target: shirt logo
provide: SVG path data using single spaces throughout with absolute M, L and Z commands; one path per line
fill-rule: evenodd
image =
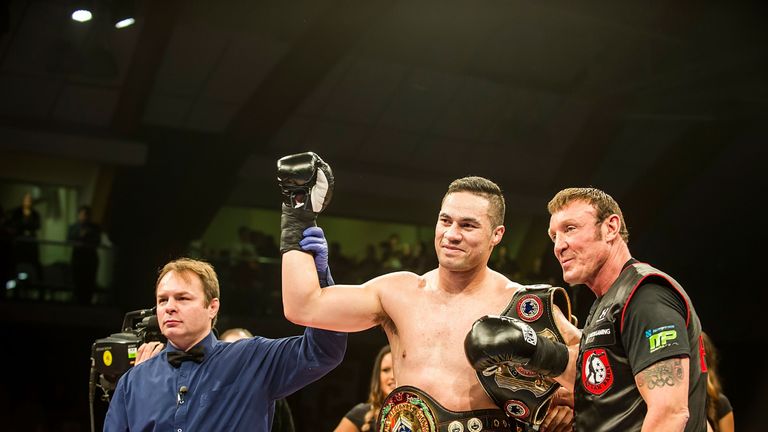
M 604 308 L 601 312 L 596 322 L 599 322 L 605 319 L 609 308 Z
M 582 384 L 586 391 L 596 395 L 600 395 L 607 391 L 613 384 L 614 375 L 608 359 L 605 349 L 592 349 L 584 352 L 582 360 Z
M 674 325 L 669 325 L 645 331 L 645 335 L 649 342 L 649 352 L 652 353 L 664 348 L 671 346 L 678 345 L 677 338 L 677 332 Z
M 589 333 L 586 339 L 586 343 L 590 343 L 591 342 L 598 336 L 611 335 L 611 329 L 609 328 L 605 328 L 603 329 L 599 329 Z

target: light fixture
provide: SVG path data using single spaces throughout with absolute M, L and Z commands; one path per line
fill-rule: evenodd
M 127 27 L 135 23 L 135 19 L 131 17 L 130 18 L 126 18 L 118 21 L 115 23 L 115 27 L 119 29 Z
M 136 21 L 136 0 L 74 0 L 70 9 L 72 10 L 71 17 L 74 21 L 84 23 L 95 19 L 105 23 L 111 20 L 112 25 L 119 30 L 133 25 Z
M 73 11 L 71 15 L 71 17 L 74 21 L 81 22 L 86 22 L 91 20 L 92 18 L 92 14 L 90 10 L 84 9 L 78 9 L 74 11 Z
M 75 0 L 71 2 L 71 6 L 70 10 L 72 10 L 71 16 L 72 20 L 82 23 L 90 21 L 93 17 L 94 7 L 93 1 L 87 0 Z
M 135 23 L 136 7 L 135 0 L 113 0 L 111 3 L 112 20 L 116 28 L 120 29 L 128 27 Z

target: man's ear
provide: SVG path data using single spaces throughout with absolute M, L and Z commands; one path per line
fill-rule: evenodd
M 504 231 L 505 233 L 505 227 L 502 225 L 498 225 L 494 230 L 492 234 L 491 242 L 493 246 L 495 246 L 499 244 L 503 237 Z
M 208 306 L 210 318 L 212 319 L 217 315 L 220 308 L 220 303 L 219 298 L 213 298 Z
M 606 229 L 605 237 L 607 241 L 613 241 L 615 238 L 620 236 L 621 222 L 621 218 L 616 214 L 612 214 L 604 221 L 604 225 Z

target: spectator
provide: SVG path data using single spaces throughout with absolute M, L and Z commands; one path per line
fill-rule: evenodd
M 6 283 L 10 280 L 15 278 L 13 263 L 13 237 L 6 214 L 1 205 L 0 207 L 0 292 L 4 293 L 0 297 L 0 299 L 4 297 L 6 290 Z
M 704 332 L 702 332 L 705 350 L 705 357 L 708 371 L 707 382 L 707 395 L 706 408 L 708 421 L 714 432 L 734 432 L 735 426 L 733 409 L 729 400 L 723 392 L 718 370 L 719 363 L 718 356 L 718 352 L 711 338 Z
M 15 263 L 15 270 L 19 273 L 26 265 L 28 270 L 32 271 L 36 274 L 28 276 L 32 281 L 39 281 L 42 277 L 42 268 L 39 256 L 39 246 L 37 240 L 37 232 L 41 226 L 41 218 L 39 212 L 34 209 L 32 195 L 26 192 L 23 197 L 21 206 L 14 209 L 10 215 L 9 226 L 14 237 L 15 243 L 14 247 Z
M 71 263 L 74 286 L 75 302 L 83 306 L 91 304 L 93 295 L 96 289 L 96 279 L 99 263 L 98 250 L 101 240 L 101 227 L 92 221 L 92 212 L 91 207 L 84 205 L 79 208 L 77 221 L 68 228 L 67 239 L 72 245 Z
M 377 430 L 375 426 L 378 416 L 384 401 L 389 393 L 395 388 L 395 383 L 391 350 L 390 345 L 384 345 L 380 350 L 375 360 L 370 382 L 369 394 L 367 402 L 358 404 L 349 411 L 339 423 L 334 432 L 373 432 Z
M 492 262 L 492 268 L 501 273 L 514 280 L 518 280 L 522 277 L 519 273 L 520 269 L 517 263 L 509 254 L 509 250 L 507 245 L 500 245 L 497 251 L 497 253 Z

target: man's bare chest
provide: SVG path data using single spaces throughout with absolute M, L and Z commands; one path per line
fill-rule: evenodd
M 426 298 L 415 300 L 402 306 L 392 318 L 400 338 L 412 341 L 417 341 L 427 343 L 432 346 L 448 346 L 454 349 L 463 347 L 463 342 L 473 323 L 482 316 L 492 314 L 498 314 L 507 306 L 511 293 L 507 296 L 498 295 L 482 298 L 476 298 L 460 300 L 452 299 L 448 301 L 442 299 Z

